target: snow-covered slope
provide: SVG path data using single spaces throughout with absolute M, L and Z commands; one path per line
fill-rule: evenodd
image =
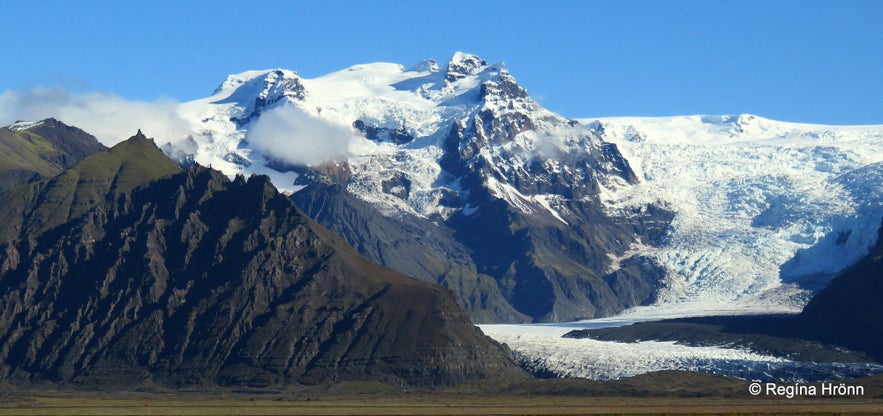
M 173 157 L 217 168 L 228 174 L 268 174 L 275 185 L 316 210 L 307 214 L 324 218 L 324 224 L 342 234 L 368 258 L 443 284 L 460 294 L 465 306 L 495 311 L 488 320 L 553 320 L 586 318 L 613 313 L 644 301 L 651 295 L 654 277 L 645 279 L 635 270 L 650 270 L 655 266 L 641 262 L 611 269 L 608 254 L 621 257 L 635 238 L 634 224 L 608 219 L 600 210 L 599 190 L 624 188 L 635 181 L 634 173 L 617 149 L 580 124 L 547 110 L 535 102 L 501 64 L 491 64 L 474 55 L 457 53 L 443 66 L 429 59 L 410 68 L 388 62 L 360 65 L 309 80 L 287 70 L 250 71 L 228 77 L 208 98 L 181 104 L 181 116 L 193 124 L 193 135 L 164 144 L 163 149 Z M 326 197 L 310 194 L 320 182 L 369 204 L 371 209 L 402 224 L 387 223 L 382 227 L 366 224 L 371 214 L 355 212 L 325 212 Z M 449 236 L 445 243 L 420 241 L 433 232 Z M 410 250 L 410 246 L 432 249 L 426 255 Z M 360 205 L 331 198 L 350 208 Z
M 359 65 L 313 79 L 305 79 L 288 70 L 249 71 L 230 76 L 210 97 L 182 104 L 182 113 L 194 126 L 194 134 L 187 140 L 170 143 L 165 150 L 179 158 L 191 155 L 197 163 L 214 167 L 230 174 L 268 174 L 279 189 L 291 192 L 299 189 L 296 172 L 279 173 L 279 163 L 317 165 L 327 161 L 348 162 L 352 176 L 349 187 L 352 192 L 393 213 L 400 210 L 426 217 L 438 215 L 444 218 L 466 206 L 452 207 L 439 203 L 447 194 L 459 191 L 453 179 L 445 176 L 439 164 L 445 140 L 458 122 L 465 126 L 481 113 L 491 114 L 501 121 L 513 116 L 505 142 L 479 149 L 493 165 L 491 170 L 511 176 L 512 171 L 526 174 L 529 164 L 539 156 L 548 161 L 551 169 L 561 169 L 560 156 L 576 157 L 601 151 L 601 142 L 580 126 L 539 106 L 515 82 L 501 63 L 491 65 L 477 56 L 458 52 L 443 69 L 430 59 L 410 68 L 388 62 Z M 499 184 L 493 191 L 525 209 L 545 209 L 556 215 L 553 195 L 528 195 L 506 184 Z M 382 182 L 406 169 L 411 182 L 407 198 L 381 190 Z M 330 131 L 343 137 L 333 142 L 336 151 L 322 151 Z M 613 188 L 625 182 L 616 174 L 602 176 Z M 287 126 L 277 121 L 283 117 L 296 120 Z M 312 123 L 314 128 L 297 129 L 302 122 Z M 267 120 L 263 113 L 274 113 L 283 116 Z M 254 130 L 271 131 L 260 137 Z
M 768 311 L 799 312 L 812 290 L 824 285 L 832 275 L 857 261 L 875 242 L 883 213 L 883 126 L 831 126 L 784 123 L 750 115 L 692 117 L 584 119 L 580 121 L 607 140 L 616 143 L 641 180 L 639 184 L 604 193 L 607 208 L 613 211 L 657 201 L 677 213 L 664 242 L 658 247 L 645 246 L 636 251 L 660 261 L 669 272 L 666 284 L 659 295 L 656 310 L 632 311 L 639 314 L 663 316 Z

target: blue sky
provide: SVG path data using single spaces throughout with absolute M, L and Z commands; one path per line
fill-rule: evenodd
M 229 74 L 251 69 L 288 68 L 310 78 L 361 63 L 384 61 L 409 66 L 429 57 L 445 62 L 456 50 L 474 53 L 491 62 L 504 61 L 519 83 L 545 106 L 568 117 L 635 116 L 751 113 L 778 120 L 835 124 L 883 124 L 883 1 L 488 1 L 339 1 L 305 2 L 283 1 L 245 2 L 206 1 L 98 2 L 35 1 L 4 4 L 4 21 L 0 26 L 0 94 L 43 87 L 60 87 L 77 94 L 92 92 L 111 93 L 128 100 L 189 100 L 206 96 Z

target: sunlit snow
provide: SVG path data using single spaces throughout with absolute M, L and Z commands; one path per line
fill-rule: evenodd
M 641 254 L 655 258 L 669 270 L 668 280 L 655 307 L 631 313 L 671 316 L 765 312 L 798 312 L 809 298 L 811 291 L 824 285 L 834 274 L 858 260 L 875 243 L 883 212 L 883 126 L 824 126 L 777 122 L 750 115 L 646 118 L 585 119 L 580 121 L 618 146 L 640 177 L 639 185 L 618 188 L 603 195 L 609 210 L 614 213 L 625 207 L 654 203 L 663 205 L 677 213 L 669 233 L 658 248 L 644 247 Z
M 9 130 L 16 131 L 21 131 L 31 129 L 37 127 L 43 123 L 43 121 L 24 121 L 20 120 L 8 126 Z
M 395 215 L 403 212 L 418 216 L 446 218 L 463 208 L 467 211 L 478 207 L 452 207 L 441 203 L 446 194 L 459 193 L 457 178 L 447 178 L 439 165 L 444 139 L 451 133 L 453 123 L 469 123 L 479 112 L 491 112 L 497 116 L 514 112 L 529 114 L 534 128 L 516 134 L 511 141 L 480 149 L 486 159 L 495 161 L 499 170 L 523 172 L 537 154 L 557 168 L 563 158 L 584 155 L 600 143 L 583 128 L 543 108 L 528 97 L 512 100 L 491 94 L 481 98 L 482 85 L 496 86 L 502 80 L 514 82 L 502 63 L 490 64 L 473 55 L 457 52 L 444 70 L 433 61 L 425 61 L 409 69 L 397 64 L 385 63 L 362 64 L 312 79 L 301 78 L 296 72 L 281 69 L 245 72 L 229 76 L 211 97 L 180 104 L 180 112 L 193 126 L 191 136 L 170 144 L 169 153 L 191 155 L 195 162 L 222 170 L 225 174 L 268 174 L 278 188 L 286 192 L 297 191 L 297 173 L 275 171 L 266 165 L 272 158 L 295 164 L 315 165 L 328 159 L 347 162 L 350 172 L 348 190 L 376 207 L 382 214 Z M 336 147 L 346 147 L 337 152 L 329 152 L 321 134 L 316 134 L 316 144 L 307 143 L 292 132 L 286 139 L 285 129 L 269 128 L 275 134 L 249 137 L 251 130 L 263 123 L 262 111 L 270 115 L 281 106 L 293 106 L 316 121 L 308 124 L 327 123 L 329 128 L 312 128 L 308 131 L 336 130 L 340 127 L 350 128 L 357 121 L 376 128 L 402 131 L 414 139 L 406 144 L 376 143 L 356 134 L 345 143 L 336 143 Z M 566 222 L 554 207 L 557 195 L 522 195 L 506 183 L 493 189 L 523 210 L 545 209 L 554 217 Z M 383 190 L 383 182 L 403 173 L 410 180 L 409 192 L 393 195 Z

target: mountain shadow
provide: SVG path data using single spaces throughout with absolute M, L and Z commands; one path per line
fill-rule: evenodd
M 816 339 L 837 344 L 868 353 L 883 363 L 883 311 L 880 307 L 880 303 L 883 298 L 883 226 L 877 242 L 868 255 L 834 279 L 829 285 L 815 296 L 804 309 L 799 318 L 805 332 Z

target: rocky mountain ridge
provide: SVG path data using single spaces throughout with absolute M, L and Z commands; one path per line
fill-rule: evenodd
M 183 170 L 140 133 L 107 151 L 91 155 L 57 176 L 3 193 L 0 205 L 4 233 L 0 243 L 3 261 L 0 265 L 0 333 L 6 334 L 0 344 L 0 378 L 12 383 L 54 382 L 93 386 L 157 384 L 171 386 L 245 385 L 257 386 L 367 379 L 397 384 L 434 385 L 495 376 L 520 376 L 507 350 L 481 334 L 446 291 L 367 262 L 338 237 L 306 217 L 262 175 L 231 180 L 217 171 L 195 165 Z

